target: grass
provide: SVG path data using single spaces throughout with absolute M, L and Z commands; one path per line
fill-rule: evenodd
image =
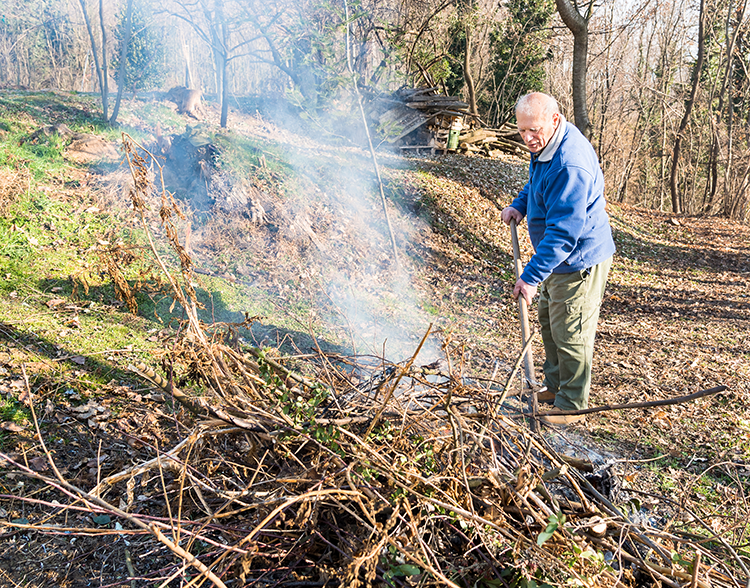
M 2 398 L 0 401 L 0 420 L 6 422 L 11 422 L 19 424 L 24 422 L 29 418 L 30 414 L 27 408 L 18 402 L 16 402 L 8 398 Z
M 269 143 L 253 138 L 245 137 L 230 133 L 215 133 L 212 138 L 215 145 L 220 149 L 220 168 L 229 171 L 237 177 L 253 177 L 257 180 L 265 181 L 291 178 L 293 172 L 293 168 L 282 151 Z
M 71 276 L 81 276 L 96 261 L 95 246 L 107 229 L 107 216 L 80 212 L 80 204 L 76 202 L 51 200 L 47 193 L 30 192 L 8 207 L 7 213 L 0 218 L 0 266 L 0 270 L 7 280 L 0 286 L 0 290 L 27 290 L 31 287 L 37 290 L 46 291 L 49 284 L 64 282 L 70 282 Z
M 80 370 L 78 364 L 57 360 L 72 355 L 86 358 L 85 377 L 74 377 L 82 388 L 92 392 L 115 377 L 123 377 L 122 368 L 107 362 L 110 351 L 128 348 L 130 357 L 149 358 L 155 345 L 148 341 L 147 329 L 154 319 L 123 314 L 111 283 L 102 266 L 101 245 L 112 226 L 113 217 L 81 199 L 75 192 L 86 169 L 68 162 L 63 156 L 64 141 L 56 134 L 40 134 L 36 141 L 27 140 L 36 128 L 63 120 L 73 129 L 95 131 L 103 126 L 93 113 L 91 101 L 84 97 L 33 94 L 21 96 L 2 94 L 0 98 L 0 121 L 6 133 L 0 147 L 0 174 L 11 180 L 5 193 L 0 194 L 0 271 L 0 317 L 5 341 L 17 341 L 18 360 L 46 365 L 42 378 L 47 389 L 65 388 L 73 373 Z M 142 293 L 141 300 L 146 313 L 153 313 L 156 306 L 148 295 Z M 143 265 L 135 263 L 129 268 L 131 281 L 143 276 Z M 2 414 L 6 420 L 18 407 L 3 405 Z
M 160 125 L 164 134 L 172 132 L 182 132 L 185 127 L 185 118 L 172 109 L 167 106 L 162 102 L 150 101 L 144 101 L 137 99 L 122 102 L 122 110 L 121 121 L 126 121 L 131 117 L 137 117 L 143 126 L 153 128 L 158 124 Z M 140 129 L 128 128 L 128 132 L 133 133 L 133 137 L 138 139 L 140 134 Z M 114 138 L 119 139 L 119 130 L 118 135 Z M 109 130 L 118 130 L 109 128 Z
M 23 130 L 17 128 L 7 134 L 0 146 L 0 167 L 16 170 L 22 169 L 31 176 L 32 180 L 39 181 L 59 177 L 65 166 L 62 156 L 62 139 L 55 133 L 48 137 L 41 137 L 36 144 L 25 140 L 29 135 Z M 33 184 L 29 183 L 28 190 L 32 190 Z

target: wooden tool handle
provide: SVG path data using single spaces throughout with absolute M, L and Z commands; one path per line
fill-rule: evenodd
M 531 429 L 535 432 L 539 430 L 539 424 L 537 420 L 538 406 L 537 391 L 537 387 L 534 375 L 534 368 L 532 350 L 529 344 L 524 360 L 524 370 L 526 382 L 531 390 L 529 397 L 529 406 L 531 413 Z M 521 326 L 522 341 L 524 348 L 531 337 L 529 323 L 527 303 L 523 295 L 519 294 L 518 298 L 518 302 Z M 516 280 L 519 279 L 523 269 L 520 257 L 520 250 L 517 231 L 517 225 L 515 220 L 511 219 L 510 223 Z
M 512 218 L 510 222 L 516 281 L 519 279 L 523 269 L 523 265 L 520 256 L 520 251 L 516 221 Z M 519 312 L 521 324 L 522 343 L 524 347 L 530 336 L 530 329 L 527 303 L 523 296 L 519 294 L 518 299 Z M 524 367 L 526 379 L 531 383 L 535 382 L 533 370 L 533 359 L 531 347 L 529 348 L 526 355 Z

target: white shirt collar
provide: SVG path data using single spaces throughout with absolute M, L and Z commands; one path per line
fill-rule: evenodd
M 560 114 L 558 127 L 549 142 L 541 152 L 537 159 L 538 162 L 548 162 L 552 159 L 560 145 L 565 131 L 565 126 L 566 120 L 562 114 Z

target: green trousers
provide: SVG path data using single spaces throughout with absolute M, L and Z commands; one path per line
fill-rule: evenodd
M 546 358 L 543 367 L 545 377 L 544 382 L 549 391 L 556 393 L 555 406 L 562 410 L 575 410 L 587 408 L 590 389 L 594 342 L 600 308 L 612 257 L 586 271 L 579 271 L 567 274 L 552 274 L 540 285 L 538 309 L 541 332 Z

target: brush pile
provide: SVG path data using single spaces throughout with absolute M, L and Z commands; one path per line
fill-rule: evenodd
M 185 331 L 161 360 L 173 372 L 168 380 L 143 364 L 131 368 L 162 390 L 184 432 L 180 444 L 99 481 L 92 491 L 77 488 L 61 477 L 49 480 L 16 462 L 11 466 L 59 490 L 54 516 L 30 528 L 39 534 L 58 533 L 64 522 L 68 533 L 88 533 L 87 527 L 70 528 L 77 508 L 117 520 L 117 532 L 128 537 L 131 576 L 163 587 L 182 579 L 184 585 L 296 587 L 303 586 L 534 586 L 540 584 L 586 586 L 745 586 L 746 564 L 719 535 L 706 541 L 668 526 L 656 530 L 637 507 L 580 469 L 581 463 L 558 454 L 542 435 L 531 432 L 518 408 L 507 401 L 515 369 L 505 385 L 466 382 L 450 367 L 462 358 L 448 355 L 444 367 L 416 367 L 413 361 L 398 365 L 318 353 L 286 360 L 269 351 L 234 345 L 237 325 L 224 325 L 228 338 L 198 322 L 189 258 L 173 235 L 174 202 L 164 192 L 160 216 L 181 264 L 181 272 L 171 273 L 161 264 L 187 317 Z M 126 150 L 134 177 L 133 204 L 147 232 L 145 197 L 151 192 L 146 163 L 126 137 Z M 153 577 L 133 568 L 149 552 L 157 563 Z
M 601 471 L 591 475 L 590 463 L 558 454 L 541 435 L 535 434 L 505 399 L 506 388 L 465 383 L 447 371 L 381 362 L 370 368 L 350 357 L 309 356 L 300 368 L 312 373 L 304 376 L 262 350 L 247 348 L 238 351 L 218 342 L 197 346 L 191 337 L 179 349 L 180 363 L 206 384 L 199 396 L 185 395 L 142 365 L 134 368 L 203 419 L 181 445 L 160 459 L 168 483 L 195 494 L 197 510 L 178 523 L 190 538 L 212 546 L 200 561 L 220 579 L 241 578 L 238 585 L 303 586 L 526 586 L 532 580 L 554 585 L 637 586 L 742 586 L 733 575 L 741 561 L 726 542 L 703 543 L 677 531 L 652 526 L 659 517 L 646 512 Z M 127 483 L 144 471 L 135 467 L 103 481 L 95 491 L 107 488 L 124 497 Z

